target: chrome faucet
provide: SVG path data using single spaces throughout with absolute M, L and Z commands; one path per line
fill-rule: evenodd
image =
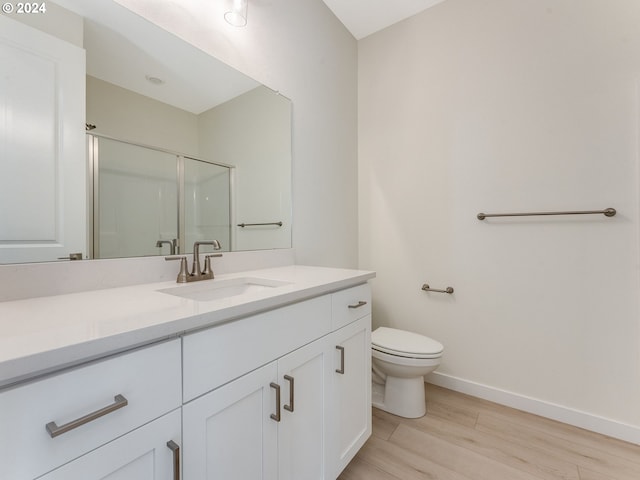
M 200 268 L 199 249 L 200 245 L 209 245 L 213 246 L 214 250 L 220 250 L 222 245 L 216 240 L 210 241 L 198 241 L 194 243 L 192 271 L 188 272 L 186 256 L 175 256 L 165 257 L 165 260 L 181 260 L 179 275 L 177 277 L 177 283 L 184 283 L 215 278 L 211 263 L 211 258 L 216 257 L 221 257 L 223 254 L 210 254 L 205 256 L 204 268 Z
M 164 244 L 168 244 L 170 249 L 170 255 L 175 255 L 176 253 L 176 247 L 177 239 L 172 239 L 174 240 L 159 240 L 157 241 L 155 246 L 158 248 L 162 248 L 163 243 Z
M 214 250 L 220 250 L 221 248 L 219 241 L 215 240 L 209 241 L 195 241 L 193 249 L 193 263 L 191 275 L 201 276 L 210 274 L 210 277 L 206 278 L 213 278 L 213 271 L 211 270 L 210 261 L 211 255 L 205 256 L 205 263 L 203 271 L 200 266 L 199 249 L 200 245 L 212 245 Z M 217 254 L 219 255 L 214 256 L 221 256 L 221 254 Z

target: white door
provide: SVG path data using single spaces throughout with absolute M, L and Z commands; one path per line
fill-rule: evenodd
M 333 456 L 334 474 L 332 478 L 337 477 L 351 460 L 369 437 L 371 433 L 371 349 L 370 345 L 371 327 L 371 314 L 342 328 L 331 335 L 332 343 L 335 349 L 334 357 L 333 374 L 333 413 L 330 418 Z
M 278 434 L 279 480 L 317 480 L 330 478 L 327 470 L 326 419 L 325 405 L 328 405 L 328 393 L 331 380 L 330 371 L 331 359 L 327 339 L 323 338 L 294 351 L 278 360 L 278 382 L 281 386 L 282 411 Z
M 179 472 L 180 459 L 175 457 L 179 455 L 181 424 L 180 410 L 178 409 L 71 462 L 41 477 L 40 480 L 176 480 L 180 477 Z M 168 442 L 173 442 L 169 448 Z
M 4 16 L 0 15 L 0 263 L 13 263 L 56 260 L 74 253 L 87 253 L 86 171 L 85 138 L 85 51 L 78 47 Z
M 276 402 L 275 391 L 270 385 L 275 381 L 277 372 L 276 362 L 272 362 L 225 385 L 183 406 L 184 464 L 184 480 L 277 480 L 277 447 L 278 423 L 270 417 L 276 413 Z

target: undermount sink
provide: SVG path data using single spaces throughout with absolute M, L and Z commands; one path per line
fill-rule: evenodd
M 221 299 L 258 292 L 290 284 L 289 282 L 267 279 L 251 277 L 238 278 L 221 280 L 207 280 L 184 286 L 179 286 L 158 290 L 158 292 L 198 301 L 209 301 Z

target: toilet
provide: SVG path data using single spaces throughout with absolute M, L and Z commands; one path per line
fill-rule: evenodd
M 424 388 L 424 376 L 434 370 L 439 366 L 444 349 L 443 345 L 432 339 L 422 335 L 402 330 L 384 327 L 379 327 L 371 334 L 372 352 L 372 403 L 375 407 L 398 416 L 409 418 L 418 418 L 424 416 L 426 412 L 426 406 Z

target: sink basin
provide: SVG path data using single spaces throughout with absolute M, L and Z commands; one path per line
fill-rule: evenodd
M 205 280 L 191 284 L 163 289 L 157 291 L 159 292 L 198 301 L 209 301 L 221 299 L 258 292 L 290 284 L 289 282 L 267 279 L 251 277 L 238 278 L 221 280 Z

